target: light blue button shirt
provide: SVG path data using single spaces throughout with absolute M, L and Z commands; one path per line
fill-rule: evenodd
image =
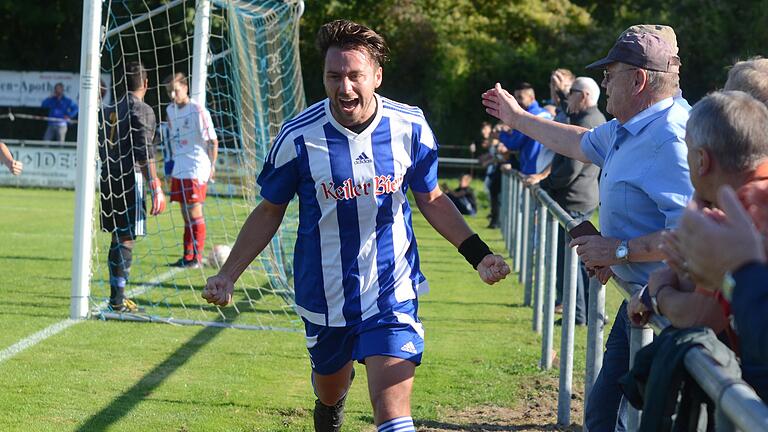
M 582 151 L 591 161 L 602 168 L 600 179 L 600 229 L 604 236 L 628 240 L 674 227 L 693 193 L 687 160 L 687 148 L 684 141 L 686 123 L 689 116 L 688 110 L 668 97 L 634 116 L 626 124 L 621 124 L 615 119 L 585 133 L 581 142 Z M 651 271 L 661 266 L 661 262 L 646 262 L 612 266 L 613 272 L 620 278 L 630 282 L 645 284 Z

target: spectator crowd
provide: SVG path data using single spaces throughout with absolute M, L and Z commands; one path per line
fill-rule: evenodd
M 646 351 L 646 358 L 661 362 L 674 356 L 665 351 L 685 340 L 734 353 L 740 364 L 740 374 L 764 400 L 768 394 L 768 329 L 764 312 L 768 311 L 767 265 L 768 196 L 768 60 L 758 57 L 733 64 L 723 89 L 711 93 L 691 107 L 684 97 L 678 80 L 682 65 L 674 29 L 661 25 L 635 25 L 621 33 L 607 55 L 586 67 L 603 73 L 601 87 L 590 77 L 578 77 L 566 69 L 555 69 L 549 78 L 550 99 L 542 108 L 536 101 L 532 86 L 523 82 L 509 92 L 498 83 L 481 96 L 486 111 L 500 123 L 484 125 L 487 168 L 486 184 L 491 202 L 491 227 L 498 226 L 499 172 L 517 168 L 527 185 L 538 184 L 577 222 L 588 221 L 598 212 L 600 231 L 570 239 L 581 261 L 581 277 L 577 278 L 576 324 L 585 324 L 589 274 L 596 276 L 604 285 L 612 276 L 635 288 L 635 295 L 618 309 L 606 345 L 602 369 L 586 399 L 585 426 L 591 431 L 627 431 L 627 403 L 643 409 L 653 417 L 643 416 L 641 430 L 671 430 L 678 395 L 673 387 L 661 391 L 675 394 L 671 409 L 648 389 L 638 403 L 630 385 L 641 373 L 641 362 L 630 372 L 629 335 L 631 326 L 644 326 L 653 314 L 664 315 L 673 324 Z M 561 228 L 557 275 L 558 304 L 562 296 L 564 237 L 569 235 Z M 607 98 L 606 112 L 614 118 L 608 122 L 597 106 L 602 88 Z M 682 366 L 671 363 L 650 370 L 660 376 Z M 686 430 L 679 423 L 689 418 L 677 412 L 678 430 Z

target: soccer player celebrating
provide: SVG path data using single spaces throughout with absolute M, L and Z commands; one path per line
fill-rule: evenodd
M 415 431 L 409 405 L 415 368 L 421 362 L 425 334 L 417 315 L 419 293 L 428 287 L 421 270 L 406 192 L 410 186 L 419 209 L 430 224 L 462 253 L 486 283 L 493 284 L 510 273 L 507 264 L 473 233 L 449 198 L 442 193 L 437 183 L 437 142 L 420 109 L 389 100 L 375 93 L 382 81 L 382 65 L 389 53 L 383 38 L 367 27 L 342 19 L 325 24 L 317 34 L 317 45 L 324 59 L 324 84 L 327 97 L 284 124 L 266 159 L 258 179 L 263 200 L 246 220 L 230 255 L 217 276 L 209 277 L 203 297 L 221 307 L 231 303 L 234 282 L 268 243 L 280 225 L 289 201 L 298 194 L 300 206 L 294 265 L 296 308 L 304 321 L 315 393 L 314 425 L 317 431 L 340 431 L 345 399 L 352 380 L 354 360 L 365 364 L 375 422 L 379 431 Z
M 110 280 L 110 304 L 113 310 L 120 312 L 134 312 L 138 310 L 136 304 L 125 296 L 125 287 L 129 276 L 135 238 L 145 235 L 146 210 L 145 205 L 144 178 L 149 182 L 152 201 L 151 215 L 156 215 L 165 210 L 166 202 L 155 167 L 153 142 L 156 126 L 156 118 L 153 109 L 143 101 L 148 87 L 147 73 L 141 63 L 131 62 L 126 65 L 126 82 L 128 94 L 115 106 L 105 108 L 103 118 L 105 123 L 99 145 L 99 152 L 102 165 L 100 177 L 100 188 L 101 206 L 100 219 L 102 230 L 113 234 L 108 257 Z
M 207 182 L 213 178 L 218 149 L 218 142 L 209 111 L 205 107 L 190 99 L 188 92 L 188 82 L 185 74 L 177 73 L 167 80 L 167 91 L 173 102 L 167 106 L 167 116 L 170 133 L 173 162 L 171 186 L 171 201 L 179 202 L 184 222 L 183 257 L 173 266 L 197 268 L 201 265 L 206 234 L 206 226 L 203 211 L 203 204 L 206 198 Z

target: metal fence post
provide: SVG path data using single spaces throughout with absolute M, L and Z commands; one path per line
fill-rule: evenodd
M 591 277 L 589 283 L 588 324 L 585 379 L 585 387 L 584 396 L 585 412 L 591 390 L 597 376 L 602 368 L 603 358 L 603 342 L 605 322 L 605 288 L 596 277 Z
M 524 280 L 524 306 L 532 306 L 532 299 L 535 267 L 536 237 L 536 224 L 537 202 L 534 197 L 532 191 L 528 188 L 528 193 L 530 202 L 528 220 L 528 225 L 526 229 L 527 234 L 526 239 L 527 243 L 527 247 L 524 253 L 527 258 L 526 276 Z
M 632 326 L 630 332 L 630 370 L 634 364 L 636 353 L 643 347 L 651 343 L 653 339 L 653 332 L 651 328 L 647 326 L 639 327 Z M 629 432 L 634 432 L 638 430 L 640 425 L 641 411 L 634 409 L 631 405 L 627 403 L 627 427 Z
M 519 282 L 524 283 L 527 277 L 529 257 L 528 254 L 528 247 L 529 237 L 528 233 L 530 220 L 530 211 L 531 203 L 529 189 L 521 186 L 523 198 L 522 222 L 522 226 L 520 230 L 521 238 L 521 261 L 519 274 Z M 525 295 L 528 301 L 524 300 L 524 304 L 528 305 L 530 301 L 530 294 Z
M 514 250 L 515 222 L 516 212 L 515 208 L 517 201 L 515 193 L 515 185 L 513 181 L 512 173 L 508 173 L 506 179 L 508 186 L 509 195 L 508 224 L 507 230 L 508 234 L 506 238 L 505 246 L 507 249 L 509 257 L 514 260 Z M 512 260 L 510 267 L 513 272 L 514 270 L 514 263 Z
M 546 279 L 546 257 L 547 223 L 548 209 L 543 203 L 539 203 L 538 220 L 537 230 L 538 236 L 537 242 L 536 265 L 537 269 L 536 273 L 533 304 L 534 302 L 533 329 L 539 335 L 542 331 L 542 323 L 544 290 Z
M 575 314 L 575 301 L 578 277 L 580 272 L 578 258 L 575 248 L 568 247 L 568 236 L 563 236 L 566 249 L 565 270 L 564 280 L 568 284 L 564 284 L 561 346 L 559 391 L 558 404 L 558 424 L 565 425 L 570 424 L 570 413 L 572 390 L 573 358 L 574 346 Z
M 522 281 L 522 256 L 524 216 L 525 212 L 525 198 L 524 193 L 525 191 L 519 179 L 516 175 L 513 175 L 513 179 L 515 186 L 516 205 L 515 210 L 514 244 L 514 270 L 518 275 L 518 281 Z
M 514 231 L 514 214 L 515 205 L 517 201 L 515 195 L 514 189 L 515 189 L 512 179 L 511 173 L 507 173 L 505 180 L 507 184 L 508 198 L 508 203 L 507 212 L 505 246 L 509 254 L 509 257 L 513 257 Z
M 554 327 L 554 313 L 556 292 L 557 272 L 558 263 L 557 260 L 558 238 L 558 230 L 559 224 L 557 218 L 551 214 L 549 233 L 547 240 L 549 247 L 549 259 L 547 263 L 549 274 L 545 290 L 544 299 L 543 320 L 542 354 L 540 364 L 541 368 L 547 370 L 552 367 L 552 358 Z
M 499 216 L 498 220 L 501 233 L 504 240 L 508 239 L 508 234 L 506 230 L 507 206 L 508 198 L 508 186 L 506 180 L 506 173 L 501 173 L 501 189 L 499 199 Z

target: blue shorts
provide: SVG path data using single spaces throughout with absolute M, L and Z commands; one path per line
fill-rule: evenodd
M 313 371 L 321 375 L 334 374 L 350 361 L 355 360 L 363 364 L 368 356 L 380 355 L 401 358 L 420 364 L 424 346 L 424 335 L 423 328 L 417 317 L 417 299 L 397 303 L 392 309 L 378 313 L 356 325 L 345 327 L 331 327 L 317 325 L 304 320 L 307 346 Z

